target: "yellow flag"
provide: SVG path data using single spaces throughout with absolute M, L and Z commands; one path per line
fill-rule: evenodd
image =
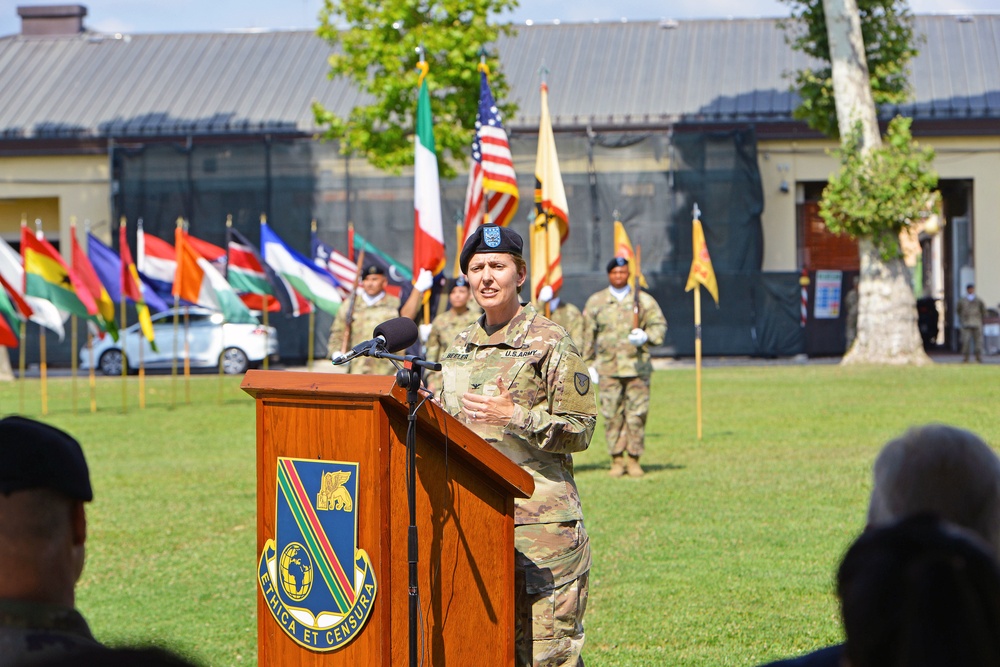
M 704 286 L 712 296 L 718 307 L 719 299 L 717 282 L 705 239 L 701 221 L 696 218 L 693 222 L 692 236 L 693 240 L 693 259 L 685 291 L 689 291 L 696 288 L 700 284 Z
M 634 250 L 623 224 L 617 220 L 614 223 L 614 257 L 622 257 L 628 260 L 629 271 L 631 276 L 635 276 L 637 270 Z M 649 285 L 641 271 L 639 273 L 639 282 L 641 287 L 648 289 Z
M 547 285 L 551 287 L 554 293 L 558 294 L 563 282 L 561 263 L 561 238 L 559 226 L 552 220 L 546 220 L 545 214 L 539 214 L 531 225 L 530 245 L 531 259 L 531 301 L 536 300 L 542 288 Z
M 560 171 L 548 105 L 548 88 L 544 82 L 541 86 L 541 114 L 535 172 L 535 197 L 536 211 L 535 220 L 532 224 L 530 244 L 532 261 L 531 274 L 531 300 L 536 300 L 542 287 L 549 285 L 556 294 L 562 286 L 561 245 L 569 235 L 568 204 Z

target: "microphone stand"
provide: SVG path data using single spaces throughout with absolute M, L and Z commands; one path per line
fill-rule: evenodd
M 416 522 L 416 422 L 417 408 L 421 399 L 419 392 L 424 369 L 439 371 L 443 368 L 440 363 L 427 361 L 416 355 L 401 356 L 388 353 L 380 344 L 370 351 L 370 356 L 404 363 L 396 375 L 396 384 L 407 389 L 408 423 L 406 439 L 407 455 L 407 494 L 409 515 L 408 538 L 408 582 L 409 660 L 410 667 L 418 667 L 418 643 L 417 638 L 419 605 L 418 578 L 418 538 Z

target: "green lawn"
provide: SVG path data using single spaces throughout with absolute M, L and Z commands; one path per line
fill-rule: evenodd
M 839 631 L 831 578 L 841 555 L 863 525 L 872 462 L 880 446 L 912 424 L 941 421 L 975 430 L 993 445 L 1000 444 L 1000 366 L 939 365 L 929 368 L 843 369 L 834 365 L 711 368 L 704 371 L 704 439 L 695 437 L 694 370 L 659 371 L 653 379 L 653 402 L 647 434 L 646 477 L 640 480 L 608 478 L 603 434 L 599 429 L 591 449 L 577 457 L 577 475 L 595 553 L 585 655 L 589 665 L 750 665 L 838 641 Z M 90 509 L 89 557 L 77 600 L 98 638 L 110 644 L 151 641 L 169 646 L 208 666 L 255 664 L 255 479 L 253 402 L 238 389 L 239 379 L 209 375 L 192 378 L 190 405 L 181 383 L 174 394 L 168 377 L 147 378 L 147 407 L 138 409 L 138 380 L 129 378 L 128 413 L 123 415 L 120 379 L 98 379 L 98 414 L 88 412 L 86 380 L 78 380 L 78 412 L 72 412 L 70 379 L 49 381 L 49 420 L 82 440 L 91 468 L 96 497 Z M 20 385 L 0 383 L 0 414 L 20 411 Z M 40 417 L 39 380 L 25 381 L 24 412 Z

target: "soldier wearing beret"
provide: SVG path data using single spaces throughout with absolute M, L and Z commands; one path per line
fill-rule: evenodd
M 608 451 L 612 461 L 609 473 L 612 477 L 632 476 L 640 477 L 644 474 L 639 461 L 644 452 L 644 431 L 648 412 L 652 369 L 648 347 L 662 344 L 668 324 L 655 299 L 642 291 L 638 292 L 639 324 L 633 327 L 635 296 L 632 292 L 628 260 L 616 256 L 607 265 L 609 287 L 592 295 L 585 304 L 584 356 L 591 368 L 592 379 L 598 383 Z
M 17 665 L 65 653 L 99 646 L 82 616 L 75 608 L 75 586 L 83 570 L 87 526 L 84 505 L 93 498 L 87 465 L 80 444 L 67 434 L 43 423 L 16 416 L 0 420 L 0 666 Z
M 476 302 L 472 300 L 468 280 L 465 276 L 460 276 L 449 281 L 449 291 L 448 295 L 449 309 L 437 315 L 430 326 L 425 342 L 426 346 L 425 357 L 430 361 L 439 361 L 458 334 L 470 325 L 481 315 L 482 311 Z M 436 393 L 440 388 L 440 374 L 432 373 L 427 378 L 429 388 Z
M 541 290 L 537 300 L 546 307 L 550 319 L 564 328 L 578 347 L 582 349 L 584 337 L 584 320 L 582 312 L 576 306 L 569 302 L 563 302 L 559 296 L 555 296 L 550 286 L 545 285 Z
M 358 293 L 352 297 L 355 299 L 349 349 L 372 337 L 374 328 L 388 320 L 403 316 L 412 318 L 417 314 L 422 293 L 431 287 L 433 277 L 429 271 L 421 271 L 406 304 L 401 306 L 399 298 L 388 294 L 385 290 L 387 280 L 384 269 L 375 263 L 364 267 Z M 346 372 L 354 374 L 394 375 L 396 370 L 391 361 L 361 355 L 348 363 Z M 348 308 L 346 302 L 340 308 L 332 323 L 327 347 L 334 362 L 342 356 L 342 344 L 347 325 L 346 319 Z
M 539 314 L 531 304 L 521 305 L 517 296 L 527 276 L 520 235 L 504 227 L 484 224 L 466 241 L 459 262 L 485 315 L 459 334 L 443 357 L 441 405 L 533 476 L 535 488 L 532 498 L 515 500 L 515 623 L 516 665 L 578 665 L 584 640 L 583 618 L 586 607 L 591 554 L 580 501 L 573 474 L 572 453 L 587 449 L 596 423 L 595 394 L 586 367 L 574 343 L 559 326 Z

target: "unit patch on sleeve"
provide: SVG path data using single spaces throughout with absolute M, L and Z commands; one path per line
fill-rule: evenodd
M 589 390 L 591 380 L 588 374 L 579 372 L 574 373 L 574 386 L 579 395 L 583 396 L 587 394 Z
M 279 457 L 277 461 L 275 538 L 267 540 L 260 558 L 258 575 L 261 591 L 273 616 L 284 632 L 299 645 L 315 651 L 331 651 L 342 647 L 354 639 L 363 627 L 373 607 L 377 585 L 368 554 L 357 546 L 357 515 L 358 463 L 309 460 Z

